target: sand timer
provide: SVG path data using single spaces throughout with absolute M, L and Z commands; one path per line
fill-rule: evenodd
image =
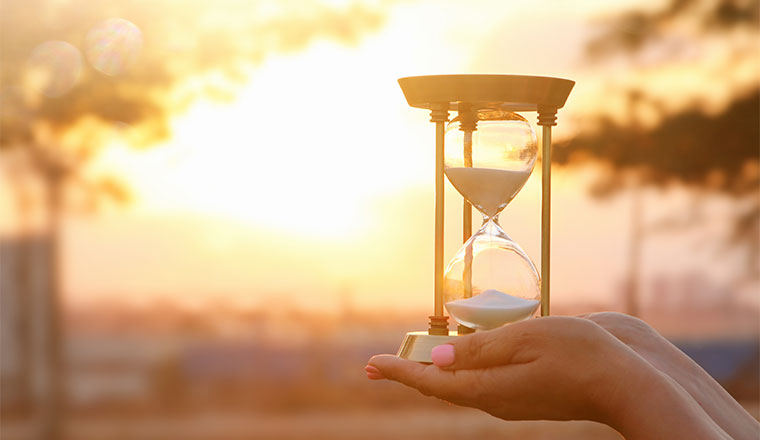
M 445 173 L 451 183 L 470 205 L 475 207 L 483 216 L 483 223 L 476 233 L 466 241 L 449 264 L 444 275 L 443 294 L 445 307 L 451 317 L 459 324 L 458 333 L 496 328 L 507 323 L 529 318 L 538 308 L 540 296 L 540 277 L 534 264 L 520 246 L 508 237 L 497 222 L 499 214 L 522 188 L 532 171 L 537 155 L 537 140 L 534 130 L 524 117 L 514 112 L 490 108 L 478 109 L 464 109 L 448 124 L 445 137 Z
M 407 333 L 398 352 L 399 357 L 429 363 L 432 348 L 465 333 L 492 328 L 532 316 L 540 304 L 541 316 L 549 315 L 551 161 L 551 127 L 556 125 L 556 111 L 563 106 L 575 83 L 571 80 L 547 77 L 508 75 L 436 75 L 401 78 L 399 83 L 410 106 L 429 110 L 436 129 L 434 296 L 434 313 L 429 318 L 429 330 Z M 542 154 L 541 269 L 540 275 L 525 253 L 498 225 L 498 215 L 521 189 L 533 168 L 537 153 L 536 133 L 520 112 L 538 112 L 538 125 L 542 126 L 541 147 Z M 444 173 L 463 197 L 463 246 L 444 269 Z M 472 237 L 471 203 L 484 217 L 484 223 Z M 444 308 L 458 322 L 457 331 L 451 331 Z M 458 114 L 449 122 L 451 110 Z

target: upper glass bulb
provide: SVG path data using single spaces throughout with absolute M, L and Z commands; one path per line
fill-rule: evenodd
M 454 187 L 474 206 L 487 217 L 492 217 L 499 213 L 516 195 L 527 180 L 533 168 L 538 151 L 535 131 L 524 117 L 515 113 L 498 110 L 481 110 L 475 112 L 460 114 L 447 125 L 445 142 L 446 146 L 445 157 L 446 174 Z

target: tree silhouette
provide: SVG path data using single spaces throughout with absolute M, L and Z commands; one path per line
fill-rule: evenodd
M 8 175 L 18 201 L 19 220 L 23 221 L 25 211 L 42 207 L 47 217 L 48 260 L 46 266 L 49 291 L 44 304 L 38 305 L 36 315 L 46 328 L 46 362 L 42 362 L 49 386 L 42 413 L 40 438 L 53 439 L 61 438 L 60 415 L 64 407 L 62 347 L 60 246 L 61 218 L 69 204 L 66 190 L 75 186 L 88 195 L 93 207 L 105 196 L 124 203 L 130 197 L 124 184 L 110 177 L 89 178 L 86 169 L 112 135 L 123 137 L 136 147 L 146 146 L 170 135 L 167 122 L 171 113 L 180 110 L 201 95 L 217 99 L 229 99 L 236 84 L 245 79 L 245 66 L 262 62 L 270 53 L 295 51 L 322 37 L 350 44 L 382 25 L 386 5 L 334 8 L 309 2 L 189 2 L 178 0 L 158 0 L 151 2 L 91 2 L 83 0 L 56 2 L 41 0 L 4 0 L 0 6 L 0 151 L 15 167 Z M 121 28 L 109 29 L 111 41 L 90 41 L 93 27 L 118 17 Z M 208 82 L 199 87 L 180 87 L 189 79 L 222 74 L 222 84 Z M 109 48 L 124 42 L 124 38 L 134 38 L 130 53 L 108 53 Z M 29 181 L 42 186 L 42 192 L 29 192 Z M 22 310 L 22 320 L 31 321 L 30 312 Z M 135 30 L 132 35 L 118 34 L 126 29 Z
M 599 60 L 618 54 L 634 54 L 644 49 L 647 45 L 656 44 L 672 31 L 675 23 L 680 20 L 687 20 L 704 33 L 722 35 L 738 29 L 744 31 L 756 32 L 760 13 L 760 3 L 754 0 L 670 0 L 664 7 L 653 10 L 629 10 L 604 19 L 600 33 L 587 44 L 587 54 L 590 60 Z
M 757 126 L 760 119 L 760 88 L 733 101 L 727 109 L 715 115 L 707 114 L 699 109 L 692 109 L 673 115 L 665 116 L 657 126 L 643 130 L 632 125 L 615 122 L 609 118 L 601 119 L 593 131 L 585 132 L 559 144 L 552 158 L 562 165 L 591 157 L 611 165 L 616 169 L 642 169 L 645 182 L 658 185 L 678 182 L 698 188 L 710 188 L 741 196 L 756 192 L 759 184 L 757 168 L 760 133 Z M 613 190 L 622 186 L 621 173 L 611 175 L 605 187 L 599 191 Z
M 661 230 L 666 224 L 643 226 L 641 220 L 643 207 L 638 188 L 643 185 L 664 186 L 671 183 L 680 183 L 697 191 L 716 190 L 750 202 L 749 209 L 739 209 L 735 216 L 735 232 L 729 243 L 748 249 L 747 274 L 751 277 L 758 277 L 760 237 L 760 199 L 757 191 L 760 186 L 760 133 L 758 129 L 760 102 L 760 82 L 750 89 L 734 87 L 732 100 L 721 112 L 708 112 L 696 105 L 671 113 L 665 112 L 664 97 L 653 96 L 641 87 L 624 90 L 627 102 L 624 121 L 615 120 L 610 115 L 598 117 L 589 127 L 568 140 L 557 143 L 552 157 L 557 163 L 567 164 L 583 160 L 595 160 L 608 165 L 611 170 L 592 187 L 592 195 L 603 197 L 633 186 L 634 204 L 627 300 L 627 309 L 635 313 L 640 246 L 646 231 Z M 731 37 L 738 33 L 759 37 L 760 2 L 737 0 L 702 1 L 698 0 L 671 0 L 659 9 L 626 11 L 605 19 L 597 36 L 587 43 L 586 58 L 589 63 L 602 63 L 613 58 L 622 58 L 628 62 L 634 74 L 641 68 L 637 57 L 647 49 L 661 44 L 670 36 L 679 32 L 676 27 L 684 24 L 695 33 L 690 37 L 699 43 L 701 39 L 721 39 L 735 59 L 756 56 L 731 45 Z M 643 110 L 658 116 L 659 122 L 653 127 L 645 126 L 638 116 Z M 677 227 L 683 226 L 683 221 L 665 222 Z M 668 55 L 678 56 L 678 48 Z M 731 65 L 721 67 L 730 71 Z M 668 59 L 659 61 L 667 65 Z

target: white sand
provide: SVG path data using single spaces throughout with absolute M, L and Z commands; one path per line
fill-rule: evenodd
M 479 210 L 489 216 L 495 215 L 509 203 L 521 189 L 530 175 L 530 171 L 516 171 L 486 168 L 454 167 L 448 167 L 445 172 L 453 186 Z
M 508 323 L 526 319 L 533 315 L 541 301 L 519 298 L 491 288 L 471 298 L 452 301 L 445 304 L 448 313 L 460 324 L 478 330 L 486 330 L 496 328 Z

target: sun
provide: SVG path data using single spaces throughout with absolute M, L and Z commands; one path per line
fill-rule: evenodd
M 111 164 L 137 190 L 139 203 L 148 209 L 164 211 L 185 211 L 247 223 L 251 226 L 282 230 L 315 237 L 350 238 L 365 231 L 372 220 L 364 212 L 373 198 L 387 193 L 419 178 L 421 164 L 427 157 L 415 150 L 428 150 L 400 145 L 398 132 L 384 130 L 387 125 L 403 126 L 397 109 L 402 99 L 390 67 L 384 70 L 358 62 L 359 49 L 326 42 L 316 44 L 302 53 L 274 56 L 262 66 L 250 69 L 250 80 L 239 89 L 231 103 L 200 99 L 188 109 L 170 119 L 171 138 L 155 148 L 139 153 L 131 153 L 125 146 L 107 149 Z

